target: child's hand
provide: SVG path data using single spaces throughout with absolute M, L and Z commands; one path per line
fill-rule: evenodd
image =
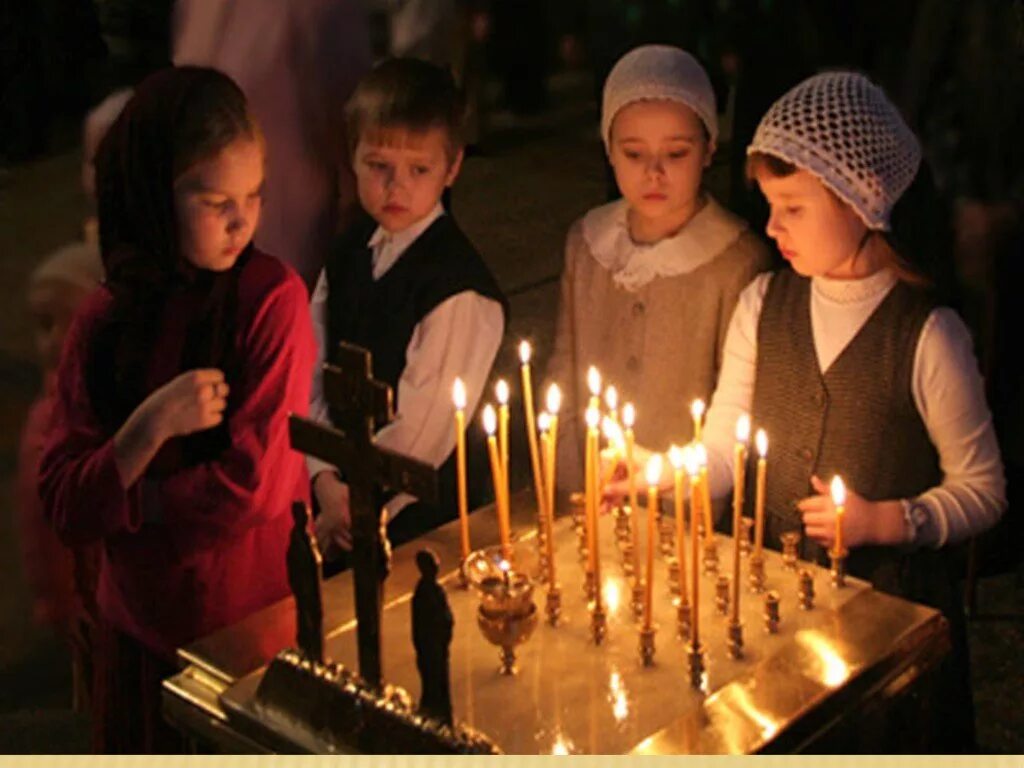
M 349 488 L 333 471 L 322 471 L 314 479 L 313 487 L 321 512 L 314 522 L 314 532 L 321 552 L 327 552 L 332 544 L 344 551 L 348 551 L 352 548 Z
M 843 525 L 843 547 L 850 549 L 868 544 L 894 545 L 902 543 L 903 531 L 902 509 L 898 501 L 886 501 L 874 502 L 868 501 L 847 487 Z M 836 515 L 828 484 L 816 476 L 812 476 L 811 483 L 818 495 L 808 497 L 798 502 L 797 506 L 802 515 L 806 535 L 827 549 L 834 547 L 835 537 Z
M 175 437 L 187 435 L 213 427 L 221 423 L 226 406 L 229 389 L 222 371 L 215 369 L 195 369 L 181 374 L 150 395 L 140 407 L 151 415 L 154 432 L 161 441 Z

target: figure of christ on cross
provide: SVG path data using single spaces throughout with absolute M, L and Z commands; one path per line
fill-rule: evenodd
M 437 503 L 438 491 L 437 472 L 432 466 L 374 445 L 373 435 L 393 419 L 392 394 L 389 386 L 373 379 L 371 354 L 366 349 L 341 341 L 336 365 L 326 364 L 324 368 L 324 390 L 336 426 L 332 427 L 292 415 L 290 419 L 290 439 L 293 448 L 335 465 L 349 486 L 359 674 L 370 686 L 380 689 L 382 680 L 381 655 L 382 570 L 385 566 L 381 524 L 383 494 L 406 492 L 427 503 Z

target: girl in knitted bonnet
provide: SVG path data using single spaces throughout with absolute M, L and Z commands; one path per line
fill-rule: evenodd
M 931 256 L 908 247 L 906 192 L 919 173 L 919 143 L 882 91 L 859 73 L 833 72 L 811 77 L 781 97 L 764 116 L 748 149 L 748 174 L 759 186 L 771 209 L 766 231 L 790 266 L 757 278 L 741 294 L 726 337 L 723 367 L 705 427 L 713 496 L 731 492 L 734 431 L 739 415 L 747 412 L 770 439 L 764 542 L 777 548 L 782 531 L 803 531 L 802 556 L 824 564 L 835 541 L 836 515 L 827 484 L 834 474 L 842 475 L 847 487 L 843 532 L 847 571 L 879 589 L 939 608 L 950 622 L 954 649 L 942 670 L 930 720 L 902 729 L 915 751 L 961 751 L 973 747 L 973 724 L 962 601 L 947 559 L 948 549 L 996 523 L 1005 508 L 1003 470 L 969 332 L 953 310 L 938 305 L 922 265 Z
M 602 137 L 622 198 L 594 209 L 572 225 L 567 238 L 555 343 L 548 376 L 565 388 L 565 427 L 559 447 L 559 485 L 568 491 L 581 488 L 583 410 L 588 396 L 587 367 L 596 366 L 609 384 L 615 384 L 621 401 L 635 404 L 637 451 L 666 449 L 670 440 L 690 440 L 693 427 L 687 406 L 692 399 L 710 397 L 721 366 L 726 327 L 740 291 L 769 264 L 767 248 L 744 222 L 721 207 L 703 188 L 703 176 L 715 152 L 718 129 L 714 94 L 707 74 L 691 55 L 675 47 L 653 45 L 638 47 L 619 59 L 604 85 L 601 124 Z

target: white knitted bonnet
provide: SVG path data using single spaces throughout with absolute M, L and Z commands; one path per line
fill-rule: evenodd
M 601 132 L 607 150 L 609 146 L 612 122 L 619 111 L 629 104 L 643 100 L 667 100 L 681 102 L 693 110 L 705 126 L 713 143 L 717 140 L 718 130 L 715 95 L 706 72 L 692 55 L 678 48 L 664 45 L 645 45 L 632 50 L 619 59 L 607 77 L 603 90 Z
M 887 231 L 890 227 L 889 217 L 895 203 L 912 182 L 920 164 L 921 152 L 917 139 L 882 90 L 861 74 L 850 72 L 828 72 L 808 78 L 778 99 L 763 117 L 746 154 L 763 153 L 780 158 L 810 172 L 853 208 L 869 229 Z

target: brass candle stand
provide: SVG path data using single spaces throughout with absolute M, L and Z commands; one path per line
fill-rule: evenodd
M 730 603 L 730 581 L 728 576 L 724 575 L 720 575 L 717 579 L 715 585 L 715 599 L 716 611 L 721 615 L 727 615 Z
M 719 565 L 719 560 L 717 548 L 717 542 L 713 536 L 704 542 L 702 563 L 704 575 L 710 575 L 717 574 Z
M 730 619 L 727 630 L 727 648 L 730 657 L 737 660 L 743 658 L 743 642 L 742 623 L 738 620 L 734 621 Z
M 780 540 L 782 544 L 782 555 L 783 565 L 785 569 L 795 571 L 798 566 L 798 553 L 801 536 L 800 531 L 788 531 L 780 534 Z
M 601 645 L 606 636 L 607 628 L 607 617 L 606 613 L 601 605 L 595 603 L 590 611 L 591 615 L 591 621 L 590 626 L 592 638 L 595 645 Z
M 656 630 L 653 626 L 641 628 L 639 635 L 639 646 L 641 661 L 644 667 L 648 667 L 654 665 L 655 645 L 655 638 Z
M 690 636 L 692 625 L 692 610 L 688 600 L 685 595 L 682 595 L 673 602 L 676 608 L 676 620 L 677 634 L 680 638 L 685 640 Z
M 500 675 L 513 675 L 517 673 L 516 649 L 530 638 L 539 621 L 539 613 L 533 599 L 536 562 L 529 559 L 527 547 L 519 546 L 514 550 L 511 562 L 503 559 L 500 547 L 491 547 L 472 553 L 466 563 L 467 578 L 480 596 L 480 604 L 477 611 L 477 624 L 485 638 L 500 649 Z
M 644 583 L 638 574 L 634 574 L 635 577 L 631 597 L 631 607 L 635 621 L 639 621 L 643 618 L 645 594 Z
M 765 608 L 764 613 L 765 627 L 766 633 L 775 634 L 779 631 L 780 615 L 780 597 L 777 591 L 772 590 L 765 594 Z
M 699 643 L 695 646 L 692 643 L 688 645 L 687 652 L 689 678 L 691 686 L 695 689 L 702 690 L 705 688 L 705 663 L 703 645 Z
M 815 594 L 813 577 L 809 569 L 801 569 L 798 578 L 798 605 L 803 610 L 811 610 L 814 605 L 814 600 Z
M 559 584 L 551 584 L 546 594 L 545 606 L 545 610 L 547 621 L 550 626 L 555 627 L 559 625 L 561 620 L 561 590 Z
M 754 527 L 754 520 L 747 517 L 740 517 L 740 533 L 741 537 L 740 542 L 740 549 L 741 555 L 746 556 L 750 555 L 752 551 L 751 533 Z
M 840 588 L 845 587 L 845 568 L 846 558 L 849 552 L 845 547 L 841 550 L 830 550 L 829 555 L 831 563 L 831 568 L 830 570 L 832 582 L 835 587 Z
M 675 522 L 672 516 L 661 513 L 658 518 L 659 545 L 662 555 L 667 557 L 672 555 L 675 551 Z
M 670 593 L 674 595 L 680 595 L 680 588 L 681 574 L 679 560 L 675 557 L 671 555 L 668 559 L 668 581 Z
M 755 593 L 760 593 L 764 591 L 765 587 L 765 562 L 763 556 L 755 552 L 750 556 L 749 563 L 749 573 L 748 582 L 750 590 Z

